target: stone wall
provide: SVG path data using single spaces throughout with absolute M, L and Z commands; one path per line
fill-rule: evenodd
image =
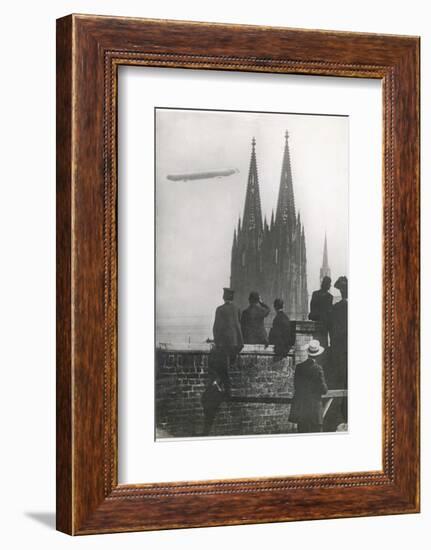
M 207 343 L 194 346 L 165 346 L 157 350 L 156 358 L 156 424 L 158 437 L 196 437 L 202 434 L 204 418 L 201 397 L 208 383 L 208 358 L 211 347 Z M 236 364 L 230 368 L 231 390 L 232 397 L 287 397 L 293 394 L 293 377 L 295 365 L 306 358 L 305 348 L 315 329 L 315 324 L 311 322 L 299 322 L 297 326 L 296 340 L 294 354 L 280 361 L 275 357 L 271 346 L 266 349 L 262 346 L 246 346 L 241 353 Z M 294 426 L 288 420 L 290 405 L 285 403 L 280 404 L 268 403 L 249 403 L 228 401 L 222 403 L 212 428 L 211 435 L 248 435 L 289 433 L 294 431 Z

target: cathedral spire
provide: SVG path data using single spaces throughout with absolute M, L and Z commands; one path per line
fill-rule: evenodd
M 291 319 L 303 320 L 307 318 L 308 312 L 307 271 L 305 236 L 303 218 L 300 214 L 296 215 L 294 200 L 287 131 L 277 209 L 272 211 L 271 216 L 263 218 L 261 206 L 256 155 L 256 141 L 253 137 L 243 217 L 238 223 L 237 230 L 234 234 L 231 256 L 231 271 L 230 284 L 236 291 L 235 299 L 240 308 L 246 308 L 248 304 L 248 297 L 251 290 L 257 290 L 266 302 L 278 297 L 284 300 L 286 311 Z
M 242 225 L 243 231 L 257 231 L 259 234 L 262 230 L 262 217 L 260 196 L 255 148 L 256 144 L 255 138 L 253 136 L 252 143 L 252 148 L 249 171 L 246 195 Z
M 289 223 L 293 226 L 296 220 L 292 176 L 289 147 L 288 142 L 289 135 L 287 130 L 285 133 L 285 146 L 282 166 L 278 199 L 276 215 L 276 223 L 281 224 Z
M 329 265 L 328 259 L 327 240 L 327 236 L 325 231 L 325 236 L 323 254 L 323 258 L 322 265 L 320 271 L 320 281 L 322 281 L 323 277 L 326 276 L 331 277 L 331 271 Z

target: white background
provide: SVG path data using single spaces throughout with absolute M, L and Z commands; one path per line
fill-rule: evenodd
M 381 379 L 381 279 L 381 239 L 374 237 L 382 234 L 381 150 L 382 114 L 381 84 L 377 81 L 276 75 L 217 73 L 132 67 L 120 69 L 119 98 L 119 354 L 119 450 L 119 481 L 128 483 L 216 479 L 375 470 L 381 470 Z M 347 228 L 342 217 L 338 230 L 349 231 L 349 347 L 349 433 L 319 436 L 230 438 L 217 440 L 154 442 L 153 309 L 149 306 L 148 293 L 153 286 L 153 180 L 154 107 L 156 103 L 166 106 L 277 111 L 308 112 L 350 114 L 347 152 L 350 168 L 349 195 L 349 223 Z M 303 217 L 308 238 L 311 234 L 309 213 L 306 207 Z M 367 288 L 368 304 L 363 308 L 363 288 Z M 356 352 L 367 341 L 366 355 Z M 312 186 L 323 185 L 315 174 Z M 364 225 L 364 209 L 368 220 Z
M 420 549 L 429 547 L 428 533 L 431 518 L 430 439 L 431 404 L 428 396 L 431 378 L 428 356 L 424 355 L 422 373 L 423 401 L 422 416 L 423 436 L 422 515 L 414 515 L 176 531 L 97 536 L 73 539 L 54 531 L 55 366 L 55 308 L 54 304 L 55 226 L 55 18 L 71 12 L 93 13 L 245 23 L 359 31 L 413 34 L 422 35 L 422 151 L 431 151 L 430 95 L 431 34 L 427 3 L 416 0 L 405 2 L 390 0 L 347 3 L 343 0 L 321 2 L 308 0 L 298 3 L 284 3 L 268 0 L 263 3 L 240 2 L 158 1 L 145 3 L 131 0 L 77 1 L 58 0 L 50 2 L 9 2 L 2 6 L 2 81 L 0 106 L 2 166 L 0 211 L 2 264 L 0 316 L 1 320 L 2 378 L 0 403 L 1 433 L 1 545 L 6 548 L 34 548 L 59 549 L 67 547 L 92 548 L 211 548 L 247 546 L 251 548 L 294 546 L 304 548 L 361 549 L 365 546 L 404 549 L 407 545 Z M 430 167 L 427 156 L 423 154 L 422 237 L 424 255 L 422 263 L 423 297 L 422 329 L 425 338 L 431 330 L 430 286 L 431 210 Z

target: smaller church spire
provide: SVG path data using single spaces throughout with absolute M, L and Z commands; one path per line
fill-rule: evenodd
M 325 233 L 324 245 L 323 254 L 323 258 L 322 265 L 320 271 L 320 281 L 326 276 L 331 277 L 331 271 L 329 266 L 328 257 L 327 238 L 326 231 Z
M 328 260 L 327 241 L 327 235 L 325 231 L 324 249 L 323 258 L 323 267 L 328 268 Z

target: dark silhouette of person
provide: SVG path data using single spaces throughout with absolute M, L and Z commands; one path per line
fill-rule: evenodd
M 224 304 L 216 308 L 215 319 L 213 326 L 213 333 L 215 346 L 220 350 L 224 351 L 230 357 L 234 360 L 243 347 L 244 341 L 240 321 L 240 309 L 233 303 L 234 295 L 234 290 L 227 288 L 223 288 L 223 296 Z
M 328 327 L 329 317 L 331 313 L 333 301 L 333 296 L 329 291 L 331 284 L 331 278 L 328 276 L 323 276 L 321 283 L 321 288 L 313 292 L 310 304 L 309 320 L 319 322 L 321 329 L 314 336 L 319 339 L 320 343 L 324 348 L 328 348 Z
M 274 310 L 277 312 L 274 318 L 272 327 L 269 334 L 269 343 L 274 345 L 274 351 L 276 355 L 282 358 L 287 356 L 291 348 L 295 342 L 295 333 L 288 316 L 283 310 L 284 306 L 283 300 L 279 298 L 274 300 Z
M 220 348 L 214 347 L 210 352 L 208 358 L 208 383 L 202 395 L 201 399 L 204 415 L 204 425 L 202 435 L 205 436 L 209 435 L 217 413 L 221 405 L 230 395 L 230 380 L 228 370 L 231 363 L 228 355 Z
M 314 433 L 322 431 L 323 415 L 323 409 L 322 396 L 327 393 L 327 387 L 323 370 L 321 366 L 315 359 L 325 351 L 318 340 L 311 340 L 307 348 L 308 356 L 307 360 L 297 365 L 295 369 L 294 380 L 294 394 L 289 415 L 289 421 L 297 424 L 297 429 L 298 433 Z
M 329 351 L 326 369 L 329 386 L 334 389 L 347 389 L 348 346 L 348 279 L 344 276 L 339 277 L 334 285 L 340 292 L 341 296 L 341 300 L 333 305 L 330 314 L 328 322 L 329 332 L 331 343 Z M 338 425 L 342 423 L 347 423 L 347 398 L 343 398 L 334 400 L 327 412 L 325 419 L 324 427 L 325 431 L 335 431 Z
M 332 306 L 328 321 L 328 325 L 331 342 L 331 366 L 334 373 L 334 382 L 339 389 L 347 388 L 347 364 L 348 342 L 348 282 L 347 277 L 343 276 L 338 278 L 334 286 L 340 291 L 341 296 L 341 300 L 336 303 Z
M 252 291 L 249 296 L 249 307 L 242 312 L 241 319 L 241 324 L 242 332 L 245 344 L 257 344 L 268 345 L 268 340 L 266 330 L 264 324 L 264 320 L 270 312 L 270 308 L 264 303 L 261 300 L 258 292 Z
M 236 361 L 238 354 L 243 347 L 243 339 L 240 322 L 240 309 L 233 303 L 234 295 L 234 289 L 224 288 L 223 293 L 224 304 L 216 309 L 214 325 L 213 326 L 214 346 L 210 352 L 208 359 L 208 371 L 209 383 L 203 394 L 201 399 L 204 411 L 204 424 L 203 435 L 208 435 L 220 405 L 225 399 L 229 399 L 231 387 L 229 375 L 229 367 Z

